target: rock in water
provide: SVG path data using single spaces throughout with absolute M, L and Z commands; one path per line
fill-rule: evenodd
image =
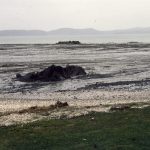
M 71 65 L 73 66 L 68 65 L 65 67 L 57 66 L 53 65 L 49 67 L 40 72 L 32 72 L 27 74 L 23 76 L 20 74 L 16 74 L 16 77 L 19 81 L 26 82 L 45 81 L 43 82 L 52 81 L 60 81 L 65 79 L 69 79 L 69 78 L 82 75 L 82 76 L 86 75 L 86 73 L 84 69 L 82 67 L 78 66 L 75 66 Z
M 57 43 L 55 44 L 62 44 L 73 45 L 77 45 L 82 44 L 78 41 L 60 41 Z

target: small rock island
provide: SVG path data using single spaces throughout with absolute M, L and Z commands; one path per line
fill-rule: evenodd
M 55 44 L 65 44 L 74 45 L 78 45 L 82 43 L 79 41 L 60 41 L 57 43 Z

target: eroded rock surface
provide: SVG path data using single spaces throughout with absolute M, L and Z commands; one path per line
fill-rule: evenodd
M 28 82 L 41 81 L 45 81 L 43 82 L 50 81 L 60 81 L 65 79 L 69 79 L 69 78 L 82 75 L 82 76 L 87 74 L 86 73 L 84 69 L 82 67 L 78 66 L 75 66 L 71 65 L 73 66 L 68 65 L 65 67 L 57 66 L 53 65 L 47 68 L 42 71 L 38 72 L 32 72 L 27 74 L 23 76 L 21 74 L 17 74 L 16 76 L 17 80 L 24 82 Z

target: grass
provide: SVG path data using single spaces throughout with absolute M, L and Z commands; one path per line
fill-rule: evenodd
M 25 125 L 21 125 L 6 127 L 0 127 L 0 150 L 97 150 L 150 150 L 150 107 L 142 109 L 135 109 L 127 110 L 122 112 L 106 113 L 94 113 L 89 115 L 67 120 L 44 120 L 33 123 L 30 123 Z

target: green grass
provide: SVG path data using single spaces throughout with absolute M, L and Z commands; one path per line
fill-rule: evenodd
M 143 109 L 136 109 L 128 110 L 123 112 L 105 113 L 94 113 L 90 115 L 84 116 L 78 118 L 67 120 L 57 120 L 41 121 L 24 125 L 7 127 L 0 127 L 0 150 L 96 150 L 94 149 L 103 150 L 150 150 L 150 107 Z M 90 119 L 94 117 L 94 120 Z

